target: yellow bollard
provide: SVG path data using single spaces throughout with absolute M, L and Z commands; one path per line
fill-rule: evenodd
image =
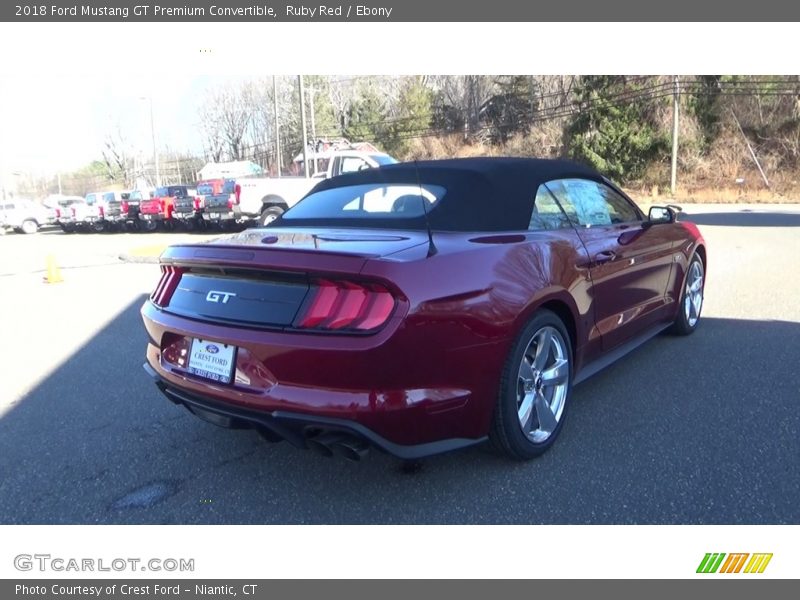
M 60 270 L 56 262 L 54 255 L 51 254 L 47 256 L 47 261 L 46 276 L 43 280 L 47 283 L 58 283 L 63 281 Z

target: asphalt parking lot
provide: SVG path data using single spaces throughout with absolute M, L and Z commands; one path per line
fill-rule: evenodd
M 580 523 L 606 524 L 685 523 L 767 524 L 800 523 L 800 205 L 695 205 L 685 207 L 688 219 L 698 223 L 709 245 L 709 265 L 703 323 L 691 338 L 659 336 L 634 353 L 575 389 L 564 431 L 551 451 L 533 462 L 512 463 L 482 448 L 431 458 L 412 468 L 374 451 L 361 464 L 326 458 L 282 444 L 266 444 L 255 432 L 222 430 L 199 420 L 161 397 L 141 368 L 146 339 L 137 310 L 159 278 L 156 264 L 120 262 L 119 254 L 205 236 L 186 234 L 132 234 L 66 235 L 56 231 L 29 236 L 11 234 L 0 238 L 0 308 L 3 342 L 0 403 L 0 524 L 76 523 L 223 524 L 278 523 Z M 54 284 L 43 283 L 48 255 L 53 256 L 65 281 Z

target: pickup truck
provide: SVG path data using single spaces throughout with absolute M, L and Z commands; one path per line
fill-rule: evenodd
M 237 221 L 234 209 L 241 189 L 234 179 L 216 179 L 199 182 L 197 188 L 198 193 L 202 196 L 203 211 L 202 218 L 207 225 L 213 225 L 225 229 L 233 227 Z
M 73 230 L 76 228 L 85 231 L 101 232 L 120 229 L 135 222 L 134 218 L 130 216 L 130 205 L 128 201 L 130 192 L 124 191 L 106 191 L 104 192 L 94 192 L 87 195 L 84 203 L 74 203 L 70 209 L 72 216 L 71 223 L 67 226 Z M 66 217 L 65 224 L 70 219 Z M 62 229 L 67 230 L 63 225 Z
M 173 223 L 178 224 L 184 229 L 190 230 L 205 227 L 202 215 L 203 211 L 203 198 L 198 184 L 198 190 L 189 189 L 186 196 L 181 195 L 174 198 L 172 215 Z
M 59 198 L 53 203 L 55 204 L 56 222 L 63 232 L 67 233 L 71 233 L 75 232 L 76 228 L 75 218 L 72 209 L 73 205 L 85 203 L 85 198 L 78 196 L 64 196 Z
M 105 219 L 105 208 L 102 200 L 103 192 L 93 192 L 85 195 L 85 202 L 72 204 L 70 208 L 71 218 L 72 224 L 75 229 L 84 231 L 104 232 L 107 227 L 107 223 Z
M 124 224 L 127 228 L 135 230 L 139 228 L 139 209 L 140 203 L 144 200 L 149 200 L 150 196 L 147 192 L 143 192 L 139 190 L 134 190 L 127 192 L 122 192 L 122 198 L 120 204 L 120 212 L 124 220 Z
M 340 174 L 397 163 L 396 159 L 384 153 L 347 150 L 337 150 L 332 152 L 317 155 L 317 163 L 326 163 L 325 169 L 308 178 L 302 177 L 252 177 L 238 178 L 236 182 L 240 189 L 239 194 L 235 195 L 233 209 L 235 219 L 240 222 L 254 221 L 263 226 L 268 225 L 310 192 L 321 179 L 333 177 Z
M 152 200 L 142 200 L 139 205 L 139 217 L 141 227 L 146 231 L 154 231 L 161 226 L 169 229 L 173 229 L 173 216 L 176 200 L 190 198 L 194 203 L 194 198 L 197 194 L 196 190 L 186 185 L 170 185 L 156 188 Z

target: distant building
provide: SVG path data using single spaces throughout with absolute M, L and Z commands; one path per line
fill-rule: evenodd
M 232 178 L 263 174 L 263 170 L 261 166 L 250 161 L 232 161 L 234 162 L 210 163 L 206 164 L 198 173 L 199 180 L 203 180 L 225 178 Z

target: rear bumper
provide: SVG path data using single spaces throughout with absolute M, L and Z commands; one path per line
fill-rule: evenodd
M 428 327 L 416 327 L 394 316 L 384 329 L 371 336 L 331 336 L 251 329 L 189 319 L 160 309 L 147 300 L 140 311 L 148 334 L 147 363 L 160 380 L 179 392 L 206 399 L 233 410 L 242 410 L 252 417 L 267 418 L 272 414 L 292 415 L 306 423 L 345 424 L 370 442 L 397 456 L 410 457 L 431 454 L 483 442 L 489 429 L 502 361 L 507 351 L 504 338 L 488 343 L 455 345 L 448 341 L 453 325 L 448 320 Z M 232 383 L 213 382 L 188 372 L 187 357 L 193 338 L 236 346 Z
M 207 208 L 202 217 L 205 221 L 212 222 L 227 221 L 232 220 L 236 220 L 236 214 L 232 211 L 226 209 L 226 210 L 215 211 L 215 210 Z
M 189 220 L 194 219 L 201 218 L 202 212 L 193 210 L 189 211 L 176 211 L 178 210 L 172 212 L 172 217 L 176 219 L 185 220 Z
M 111 223 L 123 223 L 127 222 L 131 220 L 127 215 L 123 214 L 117 215 L 108 215 L 104 217 L 104 220 Z
M 356 421 L 305 414 L 281 410 L 263 411 L 230 404 L 177 387 L 163 378 L 148 362 L 142 366 L 155 382 L 157 387 L 171 402 L 184 407 L 200 418 L 219 426 L 232 429 L 263 428 L 285 440 L 298 448 L 307 449 L 307 439 L 320 432 L 334 431 L 354 436 L 387 453 L 403 460 L 412 460 L 461 449 L 484 442 L 486 438 L 473 439 L 453 438 L 412 445 L 403 445 L 392 442 Z

